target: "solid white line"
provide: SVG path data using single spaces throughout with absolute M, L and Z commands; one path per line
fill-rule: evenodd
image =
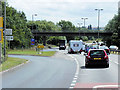
M 116 88 L 120 87 L 120 85 L 96 85 L 98 86 L 94 86 L 93 89 L 93 90 L 97 90 L 97 88 L 108 88 L 106 87 L 110 88 L 109 87 L 111 88 L 114 87 L 112 88 Z

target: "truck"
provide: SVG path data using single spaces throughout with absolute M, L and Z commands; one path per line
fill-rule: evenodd
M 84 47 L 83 46 L 83 41 L 81 40 L 70 40 L 69 42 L 68 53 L 78 53 L 78 51 L 81 55 L 81 51 L 82 52 Z
M 59 50 L 65 50 L 66 48 L 67 41 L 65 40 L 59 40 Z

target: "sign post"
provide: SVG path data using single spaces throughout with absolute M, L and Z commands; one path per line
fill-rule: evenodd
M 37 45 L 37 48 L 38 54 L 42 54 L 43 53 L 44 45 Z
M 2 48 L 3 36 L 3 17 L 0 17 L 0 65 L 2 62 Z

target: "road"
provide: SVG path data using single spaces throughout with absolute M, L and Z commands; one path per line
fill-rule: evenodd
M 84 63 L 85 56 L 83 54 L 67 54 L 67 50 L 56 50 L 58 51 L 56 55 L 52 57 L 48 57 L 30 56 L 12 56 L 10 57 L 15 57 L 22 58 L 30 60 L 30 62 L 26 64 L 21 67 L 15 69 L 8 72 L 4 73 L 2 79 L 3 77 L 2 83 L 3 81 L 3 88 L 88 88 L 107 87 L 111 87 L 115 88 L 118 87 L 118 71 L 120 66 L 118 62 L 118 55 L 112 55 L 114 54 L 109 55 L 110 59 L 110 67 L 108 68 L 99 68 L 95 67 L 91 68 L 85 68 Z

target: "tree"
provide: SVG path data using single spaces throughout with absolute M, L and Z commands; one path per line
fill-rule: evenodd
M 105 28 L 105 31 L 112 32 L 113 32 L 113 33 L 112 37 L 105 37 L 104 36 L 103 41 L 107 41 L 106 42 L 109 47 L 111 44 L 117 45 L 120 49 L 120 43 L 119 45 L 120 41 L 119 33 L 120 31 L 119 32 L 120 28 L 119 30 L 120 24 L 120 8 L 118 11 L 118 15 L 115 15 L 112 20 L 109 21 Z
M 56 24 L 60 27 L 61 27 L 62 32 L 73 32 L 78 30 L 75 28 L 75 26 L 71 23 L 73 22 L 62 20 Z M 67 41 L 72 40 L 74 40 L 75 37 L 66 36 L 67 40 Z
M 27 20 L 25 15 L 24 12 L 17 11 L 17 10 L 12 7 L 8 7 L 10 6 L 7 4 L 6 9 L 6 28 L 9 28 L 13 30 L 13 35 L 14 39 L 15 40 L 11 41 L 11 48 L 16 48 L 14 47 L 18 48 L 23 46 L 24 47 L 29 47 L 31 42 L 30 39 L 32 38 L 32 34 L 30 30 L 27 26 Z M 4 14 L 4 9 L 3 12 Z

